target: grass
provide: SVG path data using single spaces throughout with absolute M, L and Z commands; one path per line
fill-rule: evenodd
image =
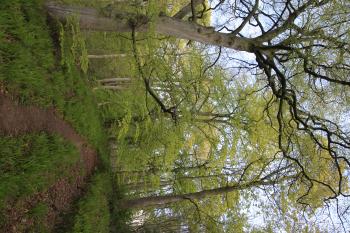
M 105 173 L 101 173 L 94 176 L 91 182 L 90 188 L 85 196 L 80 201 L 78 205 L 78 211 L 74 219 L 74 225 L 72 231 L 74 233 L 93 233 L 97 232 L 102 233 L 106 233 L 110 232 L 109 228 L 110 222 L 110 205 L 112 194 L 112 187 L 110 178 L 109 174 Z
M 33 219 L 34 223 L 29 232 L 49 232 L 48 227 L 45 223 L 44 219 L 45 219 L 48 210 L 48 206 L 42 203 L 38 203 L 34 208 L 32 208 L 28 214 Z
M 111 177 L 108 171 L 109 163 L 107 141 L 107 135 L 103 126 L 103 113 L 98 107 L 96 101 L 100 100 L 99 93 L 92 92 L 92 86 L 96 77 L 87 72 L 86 46 L 90 46 L 96 42 L 82 39 L 82 33 L 75 24 L 73 19 L 64 26 L 52 21 L 48 21 L 46 13 L 43 7 L 44 0 L 0 0 L 0 88 L 4 88 L 10 95 L 14 95 L 22 104 L 41 106 L 47 108 L 52 107 L 97 149 L 104 166 L 92 179 L 87 195 L 79 201 L 77 211 L 71 232 L 109 232 L 111 219 L 118 221 L 120 225 L 127 220 L 127 215 L 122 211 L 111 213 L 111 205 L 113 201 Z M 33 194 L 44 190 L 60 178 L 68 175 L 64 172 L 79 159 L 78 151 L 68 142 L 57 136 L 44 133 L 34 133 L 17 137 L 0 136 L 0 220 L 4 205 L 10 201 L 27 197 Z M 43 220 L 48 208 L 43 203 L 39 203 L 27 213 L 35 223 L 29 232 L 46 232 L 46 227 Z M 130 75 L 130 61 L 126 60 L 117 65 L 115 69 Z M 99 66 L 99 61 L 95 61 L 91 70 Z M 116 48 L 124 48 L 120 40 Z M 109 96 L 102 94 L 105 98 Z
M 24 104 L 33 104 L 48 107 L 55 107 L 63 116 L 66 120 L 70 122 L 79 133 L 87 138 L 91 144 L 103 152 L 105 147 L 105 135 L 96 103 L 88 78 L 76 64 L 76 59 L 71 51 L 73 51 L 75 45 L 71 38 L 71 33 L 68 29 L 64 34 L 62 29 L 61 32 L 62 46 L 61 50 L 54 42 L 59 38 L 52 38 L 52 35 L 57 36 L 49 30 L 61 30 L 58 25 L 48 25 L 46 15 L 42 6 L 42 0 L 15 0 L 11 1 L 3 1 L 0 8 L 0 84 L 5 87 L 12 94 L 16 94 Z
M 113 189 L 112 198 L 111 219 L 111 223 L 110 228 L 111 232 L 116 233 L 129 233 L 133 232 L 133 231 L 128 223 L 129 223 L 132 217 L 132 211 L 130 210 L 120 209 L 118 206 L 120 202 L 120 200 L 125 199 L 126 199 L 126 196 L 127 190 L 125 186 L 115 181 L 113 186 L 112 184 Z
M 88 192 L 78 203 L 78 211 L 74 219 L 73 228 L 68 232 L 75 233 L 93 233 L 97 232 L 102 233 L 117 232 L 122 233 L 132 232 L 126 223 L 129 221 L 131 213 L 122 209 L 118 209 L 117 200 L 124 198 L 124 191 L 122 186 L 117 188 L 113 185 L 111 177 L 108 173 L 102 172 L 93 177 Z
M 69 168 L 79 160 L 80 156 L 76 148 L 71 144 L 67 142 L 60 137 L 53 135 L 48 135 L 43 132 L 38 134 L 30 134 L 18 137 L 0 137 L 0 169 L 0 213 L 7 204 L 14 200 L 17 200 L 45 190 L 45 189 L 56 182 L 59 178 L 68 176 Z
M 73 38 L 71 28 L 64 28 L 57 24 L 48 21 L 41 0 L 15 0 L 11 1 L 1 1 L 0 8 L 0 86 L 5 88 L 7 92 L 17 97 L 22 104 L 30 104 L 56 108 L 61 116 L 68 122 L 97 149 L 105 165 L 108 163 L 108 154 L 106 150 L 106 138 L 95 99 L 88 78 L 77 64 L 76 54 L 81 52 L 78 38 Z M 0 136 L 0 213 L 9 201 L 23 198 L 44 190 L 60 178 L 65 176 L 70 167 L 78 161 L 79 154 L 75 147 L 57 136 L 40 133 L 14 137 Z M 46 211 L 42 205 L 28 211 L 31 215 L 40 217 Z M 32 229 L 36 232 L 42 232 L 43 229 Z M 37 226 L 41 226 L 39 219 Z M 62 39 L 59 45 L 57 40 Z M 56 36 L 60 34 L 60 39 Z

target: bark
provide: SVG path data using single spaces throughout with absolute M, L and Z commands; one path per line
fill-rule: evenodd
M 108 90 L 113 90 L 117 91 L 121 90 L 125 90 L 128 88 L 125 86 L 100 86 L 102 87 L 97 87 L 93 88 L 93 90 L 97 90 L 101 89 Z
M 130 183 L 126 184 L 128 190 L 135 192 L 140 192 L 138 193 L 144 192 L 148 192 L 153 189 L 163 189 L 167 187 L 169 187 L 174 184 L 174 182 L 173 180 L 170 180 L 166 181 L 159 181 L 161 182 L 157 185 L 155 185 L 150 181 L 143 181 Z
M 109 143 L 110 159 L 111 172 L 114 174 L 116 173 L 117 169 L 117 148 L 118 148 L 116 143 L 114 142 L 116 141 L 110 140 Z
M 118 90 L 126 90 L 131 84 L 131 79 L 129 78 L 107 78 L 109 79 L 104 79 L 98 80 L 98 84 L 99 82 L 100 86 L 94 88 L 93 90 L 101 89 Z
M 116 3 L 131 4 L 137 6 L 146 6 L 148 2 L 148 0 L 139 0 L 135 2 L 129 3 L 132 1 L 130 0 L 113 0 L 114 3 Z
M 220 46 L 234 49 L 240 51 L 254 52 L 254 48 L 258 45 L 254 39 L 243 38 L 227 33 L 216 32 L 213 28 L 202 26 L 193 22 L 183 21 L 178 18 L 161 15 L 155 23 L 155 32 L 165 35 L 199 42 L 207 44 Z M 65 5 L 60 5 L 50 2 L 46 4 L 46 6 L 50 15 L 64 22 L 69 15 L 79 15 L 80 28 L 83 29 L 97 31 L 129 32 L 134 29 L 139 32 L 146 32 L 150 26 L 150 19 L 145 16 L 136 16 L 131 14 L 125 13 L 116 14 L 114 17 L 105 17 L 100 15 L 97 10 L 90 8 L 76 7 Z
M 98 55 L 94 54 L 89 54 L 87 57 L 90 59 L 102 59 L 111 58 L 124 57 L 128 56 L 125 54 L 102 54 Z
M 175 184 L 176 181 L 183 180 L 200 180 L 210 178 L 225 178 L 229 175 L 221 174 L 217 174 L 213 175 L 209 175 L 193 176 L 188 176 L 176 177 L 175 179 L 165 180 L 161 180 L 157 188 L 162 188 Z M 150 181 L 139 181 L 141 182 L 136 182 L 126 183 L 127 186 L 129 190 L 136 191 L 143 189 L 147 188 L 145 187 L 151 187 L 155 185 Z
M 101 84 L 114 83 L 129 83 L 131 82 L 131 78 L 109 78 L 105 79 L 101 79 L 97 81 L 101 83 Z
M 121 202 L 119 207 L 127 209 L 132 208 L 142 208 L 152 206 L 163 206 L 169 204 L 174 203 L 185 200 L 200 200 L 210 196 L 214 196 L 234 191 L 243 190 L 249 189 L 253 187 L 264 186 L 270 186 L 288 179 L 290 179 L 293 177 L 286 177 L 277 181 L 273 180 L 273 181 L 270 180 L 266 181 L 262 180 L 254 181 L 246 183 L 239 183 L 229 186 L 212 189 L 191 193 L 174 195 L 155 196 L 146 197 L 130 200 L 125 200 Z

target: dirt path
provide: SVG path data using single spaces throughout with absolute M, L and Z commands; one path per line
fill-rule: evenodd
M 86 183 L 86 179 L 90 176 L 97 164 L 97 153 L 90 147 L 85 139 L 78 135 L 72 127 L 58 116 L 53 109 L 44 109 L 34 106 L 26 106 L 20 105 L 15 101 L 8 97 L 0 93 L 0 135 L 7 135 L 16 136 L 28 133 L 44 131 L 48 133 L 54 133 L 61 136 L 76 146 L 80 152 L 81 160 L 71 168 L 70 174 L 73 179 L 69 178 L 63 178 L 59 180 L 45 191 L 33 195 L 24 199 L 18 200 L 13 203 L 9 203 L 5 211 L 5 226 L 1 226 L 0 232 L 24 232 L 32 226 L 34 220 L 26 218 L 26 213 L 39 202 L 44 203 L 50 208 L 46 216 L 45 223 L 49 229 L 60 222 L 60 214 L 68 210 L 75 199 L 81 195 Z

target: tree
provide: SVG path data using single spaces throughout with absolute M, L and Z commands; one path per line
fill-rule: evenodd
M 204 2 L 200 0 L 191 0 L 176 13 L 172 15 L 162 12 L 155 16 L 142 12 L 138 14 L 114 11 L 108 16 L 93 9 L 60 5 L 50 3 L 46 5 L 51 15 L 63 20 L 72 13 L 80 15 L 80 27 L 87 30 L 132 32 L 134 36 L 136 32 L 142 33 L 151 30 L 164 35 L 193 41 L 203 44 L 220 47 L 220 53 L 214 63 L 219 63 L 221 51 L 225 51 L 234 69 L 235 77 L 243 80 L 238 83 L 227 82 L 233 91 L 240 92 L 242 97 L 233 100 L 240 102 L 237 114 L 245 120 L 240 124 L 235 120 L 236 132 L 240 132 L 241 139 L 237 142 L 237 150 L 253 152 L 254 156 L 240 157 L 247 174 L 266 165 L 268 160 L 275 165 L 269 168 L 279 171 L 281 176 L 285 176 L 284 172 L 278 170 L 278 162 L 290 167 L 298 175 L 297 179 L 287 185 L 291 190 L 285 190 L 289 197 L 306 208 L 318 207 L 322 201 L 326 203 L 341 197 L 348 197 L 348 174 L 350 166 L 349 156 L 350 140 L 348 121 L 345 116 L 349 114 L 350 58 L 349 3 L 345 1 L 317 0 L 274 1 L 260 0 L 239 0 L 219 1 L 215 4 L 198 10 L 197 6 Z M 198 20 L 205 12 L 219 13 L 222 20 L 211 27 L 201 25 Z M 159 99 L 159 106 L 176 120 L 176 115 L 164 100 Z M 252 54 L 255 61 L 249 61 L 235 54 L 238 50 Z M 204 111 L 197 115 L 214 115 L 227 114 L 232 112 L 216 112 Z M 269 135 L 257 134 L 253 130 L 266 129 L 266 125 L 270 126 Z M 263 137 L 275 139 L 276 144 L 270 145 Z M 253 100 L 249 97 L 257 94 L 263 98 Z M 258 108 L 261 114 L 256 114 L 252 108 Z M 255 85 L 243 84 L 247 80 Z M 328 179 L 331 174 L 334 179 Z M 250 114 L 245 113 L 246 108 Z M 231 146 L 235 141 L 230 141 Z M 317 197 L 317 201 L 311 200 Z
M 86 56 L 90 59 L 99 59 L 114 58 L 121 58 L 127 56 L 124 54 L 89 54 Z
M 192 193 L 173 195 L 169 195 L 150 197 L 146 197 L 132 200 L 128 200 L 121 203 L 120 207 L 125 208 L 140 208 L 150 206 L 160 206 L 180 201 L 186 200 L 190 200 L 190 201 L 203 199 L 209 196 L 223 194 L 237 190 L 241 190 L 248 189 L 255 187 L 264 186 L 270 186 L 289 179 L 293 179 L 295 176 L 285 177 L 279 180 L 270 180 L 274 174 L 270 174 L 257 180 L 245 183 L 239 183 L 223 187 L 207 190 L 203 190 L 198 192 Z

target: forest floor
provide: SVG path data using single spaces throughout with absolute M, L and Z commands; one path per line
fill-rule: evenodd
M 33 219 L 28 219 L 26 213 L 39 203 L 45 204 L 48 208 L 45 220 L 41 223 L 49 229 L 52 228 L 55 224 L 59 224 L 61 220 L 59 217 L 63 212 L 69 210 L 74 200 L 81 195 L 86 185 L 87 178 L 91 175 L 98 162 L 96 151 L 89 146 L 86 140 L 79 135 L 69 124 L 56 115 L 54 109 L 45 109 L 35 106 L 26 106 L 18 104 L 16 101 L 4 95 L 0 89 L 0 135 L 6 135 L 17 136 L 25 134 L 43 131 L 47 133 L 59 135 L 71 143 L 78 149 L 80 156 L 80 160 L 73 166 L 69 170 L 69 176 L 59 179 L 46 190 L 26 197 L 22 199 L 7 202 L 4 211 L 4 218 L 6 223 L 1 230 L 4 232 L 20 232 L 25 228 L 30 228 L 30 225 L 34 223 Z M 73 176 L 73 180 L 68 178 Z

